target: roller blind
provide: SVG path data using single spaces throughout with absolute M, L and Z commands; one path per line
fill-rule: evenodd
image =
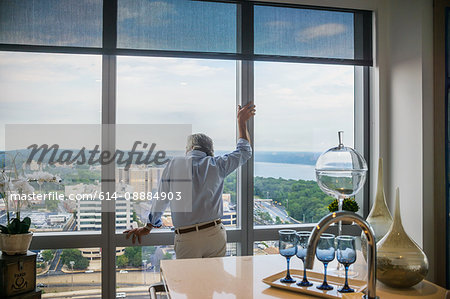
M 320 57 L 354 59 L 354 33 L 353 26 L 354 22 L 352 13 L 318 10 L 263 6 L 255 6 L 255 38 L 255 54 Z
M 367 11 L 244 1 L 147 0 L 43 0 L 0 0 L 0 50 L 21 50 L 20 45 L 26 46 L 28 50 L 83 53 L 82 52 L 113 55 L 130 55 L 206 57 L 230 59 L 330 63 L 362 65 L 372 65 L 372 12 Z M 38 46 L 51 46 L 45 48 Z
M 0 43 L 9 44 L 57 46 L 96 47 L 102 47 L 102 0 L 0 0 Z
M 118 48 L 187 51 L 235 53 L 236 49 L 237 4 L 199 1 L 173 0 L 157 0 L 153 1 L 145 0 L 118 0 Z
M 367 64 L 371 64 L 371 23 L 369 14 L 356 11 L 343 11 L 289 7 L 276 7 L 264 5 L 254 5 L 254 53 L 258 55 L 316 58 L 356 60 L 367 60 Z

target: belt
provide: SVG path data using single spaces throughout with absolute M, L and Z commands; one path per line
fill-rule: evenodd
M 175 233 L 178 234 L 182 234 L 186 233 L 200 230 L 208 228 L 219 224 L 222 223 L 221 219 L 219 219 L 202 225 L 195 225 L 195 226 L 183 229 L 175 229 Z

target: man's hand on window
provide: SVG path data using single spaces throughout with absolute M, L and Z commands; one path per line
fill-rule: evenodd
M 147 226 L 136 228 L 135 229 L 127 230 L 123 232 L 125 234 L 126 232 L 126 239 L 129 239 L 131 235 L 132 237 L 132 244 L 135 244 L 136 238 L 137 238 L 139 244 L 141 244 L 141 237 L 149 234 L 152 228 L 152 226 L 147 225 Z
M 255 115 L 256 111 L 255 107 L 257 107 L 253 104 L 253 100 L 243 107 L 242 108 L 239 104 L 238 107 L 237 117 L 239 133 L 239 138 L 241 138 L 245 139 L 250 142 L 250 136 L 247 129 L 247 123 L 246 123 L 249 119 Z
M 247 120 L 248 120 L 253 116 L 255 115 L 256 111 L 256 107 L 253 103 L 253 101 L 242 107 L 239 104 L 238 107 L 238 111 L 237 115 L 238 123 L 241 124 L 245 124 Z

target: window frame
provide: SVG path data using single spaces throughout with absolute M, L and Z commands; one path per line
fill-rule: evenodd
M 254 97 L 254 61 L 262 61 L 354 65 L 354 112 L 354 136 L 355 148 L 361 152 L 370 166 L 370 127 L 369 113 L 370 83 L 369 75 L 372 62 L 372 11 L 263 2 L 235 1 L 219 1 L 237 4 L 237 50 L 237 54 L 221 53 L 124 49 L 117 49 L 117 0 L 103 0 L 103 48 L 85 48 L 77 47 L 0 44 L 0 51 L 84 54 L 96 54 L 102 56 L 102 124 L 116 124 L 116 104 L 117 56 L 179 57 L 183 58 L 220 59 L 235 60 L 237 65 L 237 85 L 236 104 L 244 105 Z M 363 43 L 365 49 L 370 49 L 361 60 L 300 57 L 282 57 L 271 55 L 255 55 L 253 41 L 253 9 L 255 5 L 331 10 L 362 13 L 367 16 L 358 21 L 355 17 L 355 27 L 371 34 L 364 34 L 364 39 L 358 42 Z M 101 231 L 85 231 L 65 233 L 34 233 L 30 249 L 56 249 L 98 247 L 102 249 L 101 266 L 101 282 L 102 298 L 114 298 L 116 293 L 116 247 L 173 245 L 174 232 L 169 230 L 153 230 L 149 238 L 144 238 L 141 244 L 134 245 L 116 230 L 114 201 L 102 201 Z M 254 156 L 239 169 L 237 177 L 237 227 L 227 229 L 227 242 L 237 244 L 237 255 L 253 255 L 254 241 L 278 240 L 278 229 L 286 227 L 305 230 L 312 230 L 316 224 L 279 225 L 254 227 L 253 192 L 254 168 Z M 115 192 L 115 165 L 102 165 L 102 178 L 101 187 L 103 192 Z M 363 205 L 361 210 L 362 216 L 367 217 L 369 210 L 369 185 L 370 179 L 368 174 L 365 186 L 361 194 Z M 115 132 L 103 130 L 102 135 L 102 147 L 115 150 Z M 360 229 L 352 224 L 343 227 L 344 234 L 360 235 Z M 254 140 L 254 120 L 250 120 L 248 126 L 252 144 Z M 337 226 L 331 226 L 330 231 L 337 233 Z

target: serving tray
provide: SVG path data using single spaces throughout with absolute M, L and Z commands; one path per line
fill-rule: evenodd
M 344 277 L 340 277 L 329 275 L 327 275 L 327 281 L 329 285 L 333 286 L 333 290 L 326 291 L 317 289 L 317 286 L 321 285 L 323 281 L 323 274 L 309 270 L 307 273 L 307 278 L 313 285 L 309 287 L 301 287 L 296 285 L 296 283 L 284 283 L 280 282 L 280 279 L 286 276 L 286 271 L 283 271 L 265 278 L 261 281 L 273 287 L 274 287 L 302 293 L 323 298 L 343 298 L 343 293 L 337 291 L 343 286 L 345 281 Z M 348 282 L 350 287 L 355 290 L 355 293 L 364 291 L 368 282 L 354 279 L 349 279 Z M 291 269 L 290 272 L 291 276 L 298 282 L 302 280 L 303 276 L 303 270 Z

